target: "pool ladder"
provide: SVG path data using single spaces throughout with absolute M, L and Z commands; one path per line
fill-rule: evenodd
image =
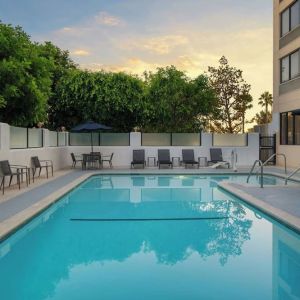
M 277 155 L 276 153 L 272 155 L 263 163 L 262 160 L 257 160 L 254 162 L 252 167 L 248 175 L 247 179 L 247 183 L 249 183 L 250 177 L 253 175 L 254 171 L 254 170 L 257 165 L 258 164 L 260 168 L 256 173 L 256 175 L 257 177 L 260 172 L 261 181 L 260 179 L 260 187 L 263 188 L 264 166 L 266 166 L 268 162 L 269 162 L 275 157 L 281 156 L 284 160 L 284 166 L 286 178 L 285 184 L 287 184 L 287 180 L 298 172 L 299 170 L 300 172 L 300 168 L 298 169 L 289 176 L 289 178 L 288 178 L 287 174 L 286 157 L 284 154 L 278 153 Z
M 298 168 L 294 171 L 288 176 L 286 176 L 285 181 L 285 185 L 287 185 L 288 180 L 289 180 L 296 174 L 300 171 L 300 167 Z

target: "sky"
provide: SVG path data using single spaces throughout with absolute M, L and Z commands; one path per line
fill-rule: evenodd
M 249 119 L 260 109 L 257 104 L 258 99 L 261 93 L 267 90 L 272 92 L 272 49 L 273 45 L 272 22 L 272 0 L 111 0 L 0 0 L 0 20 L 5 23 L 9 23 L 15 26 L 20 25 L 31 36 L 32 40 L 40 42 L 51 41 L 59 47 L 70 52 L 72 58 L 82 69 L 97 70 L 123 71 L 134 74 L 142 74 L 145 70 L 153 71 L 158 67 L 173 65 L 184 71 L 192 78 L 206 71 L 208 66 L 216 66 L 222 55 L 226 56 L 231 65 L 243 70 L 244 79 L 252 86 L 251 92 L 254 98 L 254 108 L 248 115 Z

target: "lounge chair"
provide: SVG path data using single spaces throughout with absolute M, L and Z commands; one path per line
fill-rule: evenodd
M 113 167 L 112 162 L 113 157 L 114 153 L 109 154 L 111 155 L 106 155 L 102 156 L 103 158 L 101 159 L 101 163 L 102 167 L 104 162 L 108 162 L 111 169 Z
M 38 160 L 40 159 L 37 156 L 31 157 L 31 159 L 33 167 L 33 173 L 32 178 L 33 176 L 33 182 L 34 180 L 37 169 L 39 169 L 39 174 L 38 176 L 42 175 L 41 174 L 42 169 L 45 169 L 46 171 L 47 179 L 49 176 L 49 168 L 51 169 L 52 175 L 53 177 L 53 162 L 50 160 Z
M 133 150 L 133 158 L 131 164 L 131 168 L 132 168 L 136 165 L 142 165 L 143 167 L 144 168 L 146 164 L 145 157 L 145 150 L 143 149 L 139 149 L 141 150 Z
M 212 160 L 208 161 L 208 165 L 209 165 L 213 168 L 215 168 L 225 166 L 228 168 L 230 168 L 230 164 L 228 161 L 224 161 L 223 159 L 222 150 L 221 148 L 211 148 L 210 151 L 210 155 L 211 159 Z
M 166 149 L 158 149 L 158 161 L 157 161 L 159 169 L 160 169 L 161 165 L 167 165 L 172 168 L 173 168 L 173 164 L 171 160 L 170 159 L 170 150 Z
M 194 154 L 194 150 L 190 149 L 183 149 L 182 152 L 182 162 L 185 166 L 186 169 L 187 167 L 187 165 L 192 165 L 194 168 L 194 165 L 197 165 L 199 169 L 199 162 L 197 161 L 195 161 Z
M 71 153 L 72 163 L 72 168 L 75 168 L 77 163 L 77 162 L 81 162 L 82 164 L 83 160 L 81 155 L 80 157 L 82 158 L 78 159 L 77 157 L 79 156 L 77 156 L 73 153 Z
M 4 195 L 5 183 L 5 177 L 10 177 L 9 186 L 10 186 L 14 175 L 15 176 L 17 177 L 17 183 L 20 190 L 20 175 L 21 175 L 20 171 L 17 166 L 12 166 L 10 165 L 8 160 L 3 160 L 5 161 L 0 161 L 0 177 L 2 177 L 0 188 L 0 190 L 2 186 L 2 192 Z M 14 169 L 14 171 L 11 170 Z

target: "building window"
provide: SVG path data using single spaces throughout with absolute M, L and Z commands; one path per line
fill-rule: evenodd
M 283 113 L 280 114 L 280 141 L 281 145 L 300 145 L 300 109 L 299 111 L 295 111 L 291 112 Z
M 294 120 L 293 115 L 290 111 L 287 115 L 287 144 L 289 145 L 293 145 L 294 143 Z
M 300 76 L 300 51 L 298 48 L 298 50 L 280 60 L 281 76 L 281 83 L 283 83 L 299 76 Z
M 290 60 L 290 64 L 291 68 L 290 74 L 291 72 L 291 79 L 295 78 L 295 77 L 299 76 L 300 67 L 299 66 L 299 60 L 300 62 L 299 55 L 299 51 L 297 51 L 292 54 L 291 53 Z
M 290 30 L 292 30 L 297 27 L 300 23 L 300 4 L 299 6 L 300 2 L 298 1 L 297 1 L 291 6 L 290 11 Z
M 290 18 L 289 9 L 285 10 L 281 15 L 281 37 L 288 33 L 290 30 Z
M 298 0 L 297 0 L 289 7 L 281 13 L 281 37 L 285 35 L 289 32 L 295 28 L 300 25 L 300 1 Z
M 286 145 L 287 143 L 287 115 L 286 113 L 282 113 L 280 116 L 280 128 L 281 126 L 280 140 L 282 145 Z

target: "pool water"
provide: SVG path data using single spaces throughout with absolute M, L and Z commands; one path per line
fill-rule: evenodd
M 85 300 L 94 299 L 206 299 L 281 300 L 300 299 L 300 235 L 253 209 L 238 199 L 218 188 L 218 182 L 225 180 L 245 183 L 245 176 L 219 176 L 117 175 L 115 176 L 93 176 L 54 205 L 0 244 L 0 299 L 6 300 L 75 299 Z M 265 184 L 283 184 L 281 179 L 265 176 Z M 257 184 L 257 177 L 251 177 L 252 184 Z

